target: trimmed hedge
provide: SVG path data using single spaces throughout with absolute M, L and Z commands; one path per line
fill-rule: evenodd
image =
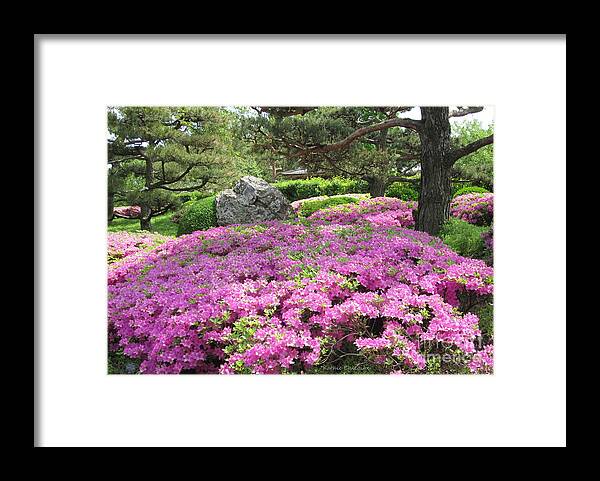
M 197 201 L 211 196 L 210 193 L 194 191 L 189 191 L 185 192 L 177 193 L 176 196 L 181 202 L 185 203 L 191 201 Z
M 282 181 L 272 184 L 280 190 L 287 199 L 292 202 L 313 197 L 338 195 L 352 193 L 368 193 L 368 185 L 366 181 L 360 180 L 348 179 L 335 177 L 330 179 L 316 178 Z
M 450 218 L 442 227 L 439 235 L 445 244 L 459 254 L 466 257 L 482 259 L 487 257 L 489 253 L 482 234 L 491 230 L 486 226 L 477 226 L 456 218 Z
M 467 186 L 459 189 L 453 194 L 453 197 L 455 197 L 466 194 L 475 193 L 488 193 L 490 192 L 486 189 L 482 187 L 472 186 Z
M 404 182 L 395 182 L 390 184 L 386 190 L 385 195 L 387 197 L 392 197 L 407 201 L 412 200 L 417 201 L 419 197 L 419 193 L 417 189 L 413 187 L 410 183 Z
M 216 207 L 216 196 L 210 196 L 200 200 L 187 202 L 182 208 L 181 214 L 178 221 L 178 227 L 177 236 L 200 230 L 205 230 L 217 226 Z
M 351 197 L 334 197 L 326 199 L 305 202 L 300 206 L 299 213 L 302 217 L 307 217 L 319 210 L 338 205 L 346 204 L 351 203 L 358 203 L 358 199 Z
M 386 191 L 385 196 L 399 198 L 403 200 L 418 200 L 418 196 L 421 189 L 420 182 L 406 182 L 401 181 L 399 182 L 395 182 L 389 185 Z M 477 189 L 476 192 L 480 192 L 481 187 L 476 187 L 471 181 L 455 181 L 457 180 L 451 182 L 451 193 L 452 197 L 457 196 L 459 192 L 465 193 L 465 189 L 469 189 L 473 188 Z M 486 189 L 482 192 L 488 192 Z

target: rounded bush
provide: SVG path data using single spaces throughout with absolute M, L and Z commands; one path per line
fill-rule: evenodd
M 353 203 L 358 203 L 358 199 L 351 197 L 340 196 L 342 197 L 332 197 L 324 199 L 305 202 L 300 206 L 299 210 L 299 214 L 304 217 L 307 217 L 319 210 L 338 205 Z
M 452 216 L 473 224 L 489 226 L 493 220 L 493 209 L 494 193 L 471 193 L 455 197 L 451 202 L 450 207 L 450 212 Z
M 216 207 L 216 196 L 211 196 L 200 200 L 187 202 L 182 208 L 181 215 L 178 221 L 178 227 L 177 236 L 200 230 L 205 230 L 217 226 Z
M 286 198 L 291 202 L 302 199 L 319 196 L 320 194 L 319 185 L 319 181 L 318 177 L 313 179 L 307 179 L 283 181 L 274 184 L 275 187 L 279 189 Z
M 454 193 L 453 197 L 457 197 L 461 195 L 475 193 L 488 193 L 490 192 L 486 189 L 482 187 L 474 186 L 467 186 L 459 189 Z
M 389 185 L 385 193 L 385 197 L 392 197 L 407 201 L 414 201 L 418 200 L 419 196 L 418 191 L 410 183 L 402 182 L 395 182 Z

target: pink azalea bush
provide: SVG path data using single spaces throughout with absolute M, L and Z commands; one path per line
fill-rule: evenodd
M 388 197 L 379 197 L 375 198 L 362 200 L 356 204 L 346 204 L 325 209 L 313 213 L 308 219 L 315 224 L 353 224 L 358 223 L 385 226 L 391 226 L 410 227 L 414 226 L 413 212 L 417 207 L 417 202 L 411 201 L 404 201 L 399 199 Z
M 158 234 L 144 233 L 114 232 L 108 234 L 108 261 L 109 265 L 135 254 L 138 254 L 163 243 L 170 238 Z
M 488 374 L 493 372 L 493 344 L 488 344 L 480 351 L 474 354 L 471 360 L 468 365 L 470 370 L 474 373 L 483 373 Z
M 131 256 L 109 269 L 108 296 L 109 348 L 139 362 L 141 373 L 298 373 L 327 372 L 352 357 L 380 373 L 425 373 L 431 355 L 460 354 L 462 361 L 445 363 L 441 372 L 488 372 L 489 351 L 478 349 L 481 333 L 476 315 L 463 311 L 463 296 L 491 296 L 493 269 L 482 261 L 461 257 L 433 236 L 405 228 L 412 206 L 395 199 L 373 199 L 317 212 L 303 224 L 273 222 L 249 226 L 218 227 L 173 239 L 139 256 Z
M 458 196 L 451 201 L 450 210 L 451 215 L 458 218 L 475 225 L 490 225 L 493 219 L 493 201 L 494 197 L 493 193 L 472 193 Z
M 359 200 L 366 199 L 370 198 L 370 194 L 366 193 L 367 194 L 355 193 L 350 193 L 348 194 L 342 194 L 330 196 L 324 196 L 326 195 L 320 196 L 312 197 L 291 202 L 291 206 L 294 212 L 297 214 L 299 213 L 300 209 L 304 203 L 333 198 L 340 197 L 349 197 L 354 198 Z
M 127 218 L 139 218 L 141 214 L 141 206 L 123 206 L 121 207 L 115 207 L 113 210 L 114 215 L 118 217 Z
M 492 249 L 493 251 L 493 226 L 491 226 L 489 230 L 482 233 L 481 236 L 484 242 L 485 247 L 491 251 Z

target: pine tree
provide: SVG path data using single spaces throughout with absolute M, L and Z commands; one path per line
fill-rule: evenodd
M 355 178 L 361 178 L 368 182 L 371 196 L 382 196 L 390 183 L 403 177 L 418 165 L 419 142 L 415 132 L 399 128 L 392 128 L 370 132 L 339 149 L 326 150 L 321 148 L 352 135 L 357 130 L 395 118 L 397 114 L 407 109 L 400 107 L 255 107 L 257 115 L 246 118 L 246 130 L 257 151 L 273 151 L 282 158 L 284 168 L 294 168 L 299 163 L 314 175 L 339 175 Z
M 140 229 L 151 230 L 151 219 L 176 207 L 178 200 L 176 193 L 204 189 L 210 183 L 224 177 L 227 169 L 227 157 L 223 140 L 228 135 L 226 116 L 222 110 L 217 108 L 177 107 L 111 107 L 108 111 L 109 138 L 108 143 L 109 183 L 108 202 L 109 220 L 112 214 L 111 207 L 115 195 L 119 195 L 130 203 L 141 206 Z
M 386 183 L 394 179 L 393 151 L 389 147 L 388 141 L 397 138 L 396 163 L 416 161 L 421 167 L 421 186 L 415 228 L 433 235 L 437 235 L 443 223 L 448 219 L 451 196 L 451 179 L 454 166 L 459 159 L 493 143 L 493 135 L 484 136 L 461 146 L 452 144 L 450 118 L 463 116 L 483 110 L 483 107 L 461 107 L 452 111 L 447 107 L 421 107 L 421 120 L 400 117 L 402 113 L 409 111 L 412 107 L 319 108 L 305 107 L 272 107 L 264 108 L 256 107 L 261 114 L 255 121 L 257 125 L 255 130 L 258 137 L 284 151 L 288 157 L 300 159 L 308 165 L 328 165 L 333 169 L 346 175 L 361 176 L 369 181 L 371 195 L 380 195 L 384 192 Z M 418 153 L 413 152 L 415 135 L 418 140 Z

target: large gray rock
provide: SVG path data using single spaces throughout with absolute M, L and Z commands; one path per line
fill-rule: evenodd
M 217 225 L 223 226 L 233 224 L 246 224 L 272 220 L 285 220 L 292 211 L 291 205 L 279 190 L 260 178 L 249 176 L 245 176 L 240 179 L 232 189 L 228 189 L 217 195 L 216 202 Z

